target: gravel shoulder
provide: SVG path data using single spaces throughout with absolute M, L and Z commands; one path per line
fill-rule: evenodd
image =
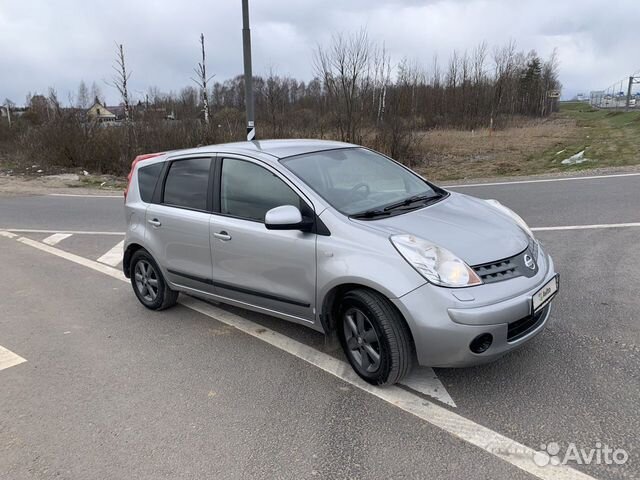
M 87 195 L 122 195 L 124 190 L 124 183 L 118 180 L 114 181 L 112 177 L 90 176 L 86 177 L 70 174 L 63 174 L 59 175 L 36 176 L 20 175 L 0 175 L 0 196 L 29 195 L 66 194 Z

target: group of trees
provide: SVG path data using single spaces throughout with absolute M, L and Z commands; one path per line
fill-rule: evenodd
M 369 145 L 402 160 L 418 156 L 416 149 L 416 132 L 437 127 L 466 128 L 499 128 L 514 116 L 545 117 L 554 110 L 557 101 L 548 94 L 559 89 L 558 62 L 555 52 L 546 61 L 533 51 L 527 53 L 517 50 L 514 42 L 493 49 L 483 42 L 470 51 L 454 51 L 445 63 L 434 57 L 428 68 L 406 59 L 395 62 L 383 46 L 371 41 L 365 31 L 348 36 L 336 35 L 329 46 L 320 46 L 314 53 L 314 78 L 307 82 L 271 71 L 264 77 L 254 77 L 258 138 L 307 137 L 331 138 Z M 237 140 L 244 138 L 244 80 L 242 76 L 211 83 L 213 76 L 206 76 L 204 36 L 200 36 L 201 60 L 195 70 L 194 86 L 186 86 L 178 92 L 164 93 L 154 86 L 136 99 L 127 88 L 129 74 L 125 64 L 123 47 L 118 45 L 114 82 L 125 107 L 127 128 L 104 133 L 79 121 L 78 117 L 61 107 L 54 90 L 48 96 L 34 95 L 28 99 L 32 124 L 64 124 L 66 129 L 77 128 L 75 139 L 91 143 L 92 137 L 109 136 L 112 142 L 121 130 L 127 130 L 126 148 L 121 148 L 118 160 L 111 168 L 109 162 L 102 162 L 100 168 L 120 174 L 124 171 L 133 153 L 183 147 L 203 143 Z M 103 94 L 95 82 L 90 89 L 81 81 L 77 94 L 68 102 L 77 109 L 85 109 L 96 100 L 104 102 Z M 151 115 L 150 112 L 167 112 L 178 121 L 165 121 L 166 115 Z M 67 164 L 87 162 L 82 158 L 67 159 Z M 62 155 L 71 150 L 68 146 L 61 148 Z

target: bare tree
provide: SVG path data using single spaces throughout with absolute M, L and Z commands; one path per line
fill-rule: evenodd
M 282 134 L 285 104 L 287 103 L 287 87 L 282 79 L 274 73 L 273 68 L 270 68 L 268 77 L 265 80 L 263 88 L 258 91 L 262 94 L 257 97 L 264 102 L 264 110 L 271 126 L 271 137 L 276 138 Z
M 54 87 L 49 87 L 47 100 L 48 104 L 48 108 L 50 109 L 52 113 L 54 118 L 60 117 L 62 112 L 61 104 L 58 98 L 57 92 Z
M 379 124 L 384 121 L 386 106 L 386 100 L 388 87 L 391 83 L 391 60 L 384 44 L 381 49 L 375 52 L 373 60 L 373 71 L 372 90 L 373 106 L 376 113 L 376 123 Z
M 120 93 L 124 107 L 125 122 L 129 122 L 130 118 L 130 108 L 128 86 L 128 82 L 132 72 L 127 72 L 126 67 L 123 45 L 116 43 L 116 58 L 115 63 L 112 67 L 116 73 L 112 78 L 110 85 L 116 88 Z
M 202 57 L 202 61 L 194 70 L 197 76 L 196 78 L 191 78 L 194 83 L 200 88 L 203 105 L 204 120 L 207 125 L 209 124 L 209 119 L 210 115 L 208 94 L 207 83 L 216 75 L 207 76 L 206 71 L 204 34 L 201 32 L 200 39 Z
M 77 94 L 76 99 L 76 104 L 77 108 L 86 109 L 89 107 L 90 98 L 89 91 L 85 83 L 82 79 L 79 85 Z
M 322 79 L 333 108 L 337 130 L 342 141 L 356 142 L 360 141 L 362 123 L 365 112 L 365 104 L 366 92 L 371 88 L 371 60 L 372 46 L 364 29 L 358 33 L 348 37 L 341 35 L 334 36 L 332 45 L 328 50 L 318 46 L 314 59 L 316 71 Z
M 493 54 L 493 59 L 495 67 L 494 74 L 494 92 L 490 116 L 490 133 L 494 126 L 495 117 L 502 107 L 504 98 L 508 89 L 508 85 L 509 79 L 513 72 L 514 68 L 514 59 L 516 51 L 516 45 L 514 41 L 510 41 L 507 45 L 501 48 L 495 48 Z

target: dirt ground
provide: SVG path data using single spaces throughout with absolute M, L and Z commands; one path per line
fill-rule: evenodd
M 101 187 L 102 182 L 111 182 L 113 180 L 97 176 L 92 176 L 87 179 L 73 174 L 66 174 L 46 176 L 18 175 L 14 175 L 0 174 L 0 195 L 35 195 L 56 194 L 97 195 L 123 195 L 124 186 L 120 182 L 116 185 L 109 185 L 106 183 Z

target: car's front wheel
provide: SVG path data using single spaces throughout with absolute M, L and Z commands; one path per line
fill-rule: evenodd
M 386 298 L 374 292 L 364 289 L 357 289 L 344 294 L 339 311 L 338 335 L 347 358 L 358 375 L 371 384 L 378 385 L 393 384 L 399 382 L 412 368 L 415 355 L 409 329 L 400 314 Z
M 170 289 L 164 279 L 158 266 L 149 253 L 144 250 L 139 250 L 132 255 L 130 267 L 132 287 L 139 301 L 146 307 L 153 310 L 162 310 L 171 307 L 177 302 L 178 292 Z

